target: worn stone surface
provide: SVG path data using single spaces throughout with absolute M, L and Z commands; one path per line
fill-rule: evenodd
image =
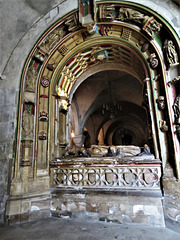
M 164 217 L 163 213 L 161 197 L 152 197 L 150 192 L 148 197 L 143 195 L 139 196 L 132 195 L 124 196 L 120 194 L 108 194 L 108 192 L 104 193 L 93 193 L 79 194 L 73 193 L 75 194 L 60 193 L 58 190 L 58 193 L 53 195 L 51 213 L 52 211 L 53 216 L 65 216 L 78 217 L 78 216 L 87 218 L 88 214 L 95 214 L 96 218 L 101 221 L 110 221 L 122 223 L 141 224 L 145 225 L 158 226 L 164 226 Z
M 28 222 L 23 224 L 19 224 L 8 226 L 0 226 L 1 238 L 5 240 L 18 239 L 25 239 L 29 240 L 34 239 L 41 239 L 45 240 L 54 239 L 68 240 L 66 239 L 81 240 L 87 239 L 90 240 L 111 240 L 115 239 L 122 240 L 128 239 L 129 240 L 163 240 L 161 239 L 168 240 L 172 239 L 175 240 L 180 240 L 180 234 L 171 230 L 166 228 L 154 227 L 147 227 L 138 225 L 120 224 L 110 222 L 101 222 L 93 221 L 77 218 L 55 218 L 51 217 L 53 218 L 48 218 L 37 221 Z

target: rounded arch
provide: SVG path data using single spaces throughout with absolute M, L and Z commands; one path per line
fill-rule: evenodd
M 167 111 L 172 113 L 166 83 L 164 64 L 161 46 L 163 35 L 156 39 L 156 40 L 149 36 L 145 29 L 141 27 L 135 27 L 136 23 L 121 22 L 114 22 L 100 21 L 97 23 L 98 31 L 95 35 L 88 35 L 86 29 L 82 29 L 78 22 L 77 12 L 75 11 L 63 18 L 50 28 L 38 41 L 31 52 L 25 66 L 22 76 L 23 82 L 27 81 L 27 74 L 31 72 L 30 67 L 33 66 L 39 73 L 36 77 L 37 88 L 33 93 L 24 89 L 25 83 L 21 82 L 21 91 L 20 104 L 21 108 L 19 111 L 17 146 L 15 166 L 16 173 L 19 165 L 24 166 L 19 156 L 22 140 L 33 140 L 33 148 L 34 156 L 31 156 L 32 162 L 29 160 L 31 166 L 35 168 L 34 173 L 37 169 L 37 161 L 40 162 L 39 167 L 47 168 L 47 164 L 52 157 L 56 147 L 57 141 L 51 122 L 58 122 L 57 110 L 58 106 L 67 111 L 71 93 L 71 87 L 74 91 L 78 86 L 74 85 L 74 78 L 80 79 L 80 75 L 84 73 L 87 65 L 91 64 L 98 68 L 102 63 L 99 59 L 97 54 L 104 51 L 103 61 L 107 60 L 106 51 L 112 50 L 115 45 L 133 50 L 133 57 L 140 56 L 139 61 L 146 73 L 140 77 L 136 75 L 138 79 L 147 81 L 147 93 L 149 97 L 149 101 L 151 116 L 154 125 L 153 134 L 156 147 L 161 153 L 161 158 L 166 162 L 168 158 L 168 153 L 167 146 L 161 145 L 161 140 L 167 142 L 167 137 L 159 128 L 159 124 L 164 117 L 164 113 L 158 111 L 156 103 L 156 99 L 161 92 L 159 87 L 163 86 L 163 93 L 166 99 L 168 108 Z M 36 124 L 36 128 L 32 131 L 33 139 L 23 139 L 22 134 L 24 130 L 22 121 L 24 109 L 29 108 L 29 102 L 35 106 L 34 120 Z M 168 26 L 164 20 L 152 11 L 139 5 L 128 3 L 117 3 L 117 7 L 127 6 L 143 12 L 143 14 L 153 15 L 163 26 L 164 30 L 168 33 L 169 38 L 173 38 L 176 48 L 178 45 L 177 36 Z M 81 69 L 77 72 L 76 60 L 89 54 L 88 63 L 81 62 Z M 119 61 L 122 67 L 129 65 L 127 59 L 124 58 Z M 173 122 L 173 116 L 166 120 L 170 125 L 170 129 L 174 129 Z M 67 139 L 68 135 L 64 129 L 60 129 L 65 135 L 63 146 L 67 145 Z M 116 56 L 117 52 L 113 51 L 113 62 L 121 58 Z M 176 135 L 172 133 L 171 140 L 178 144 Z M 42 144 L 49 154 L 40 152 Z M 179 153 L 176 147 L 175 152 L 176 164 Z M 153 67 L 151 60 L 155 60 L 155 66 L 159 60 L 157 68 Z M 47 120 L 48 124 L 41 123 L 42 116 Z M 102 26 L 107 27 L 107 33 L 102 33 Z M 146 51 L 142 50 L 146 43 L 150 44 Z M 110 25 L 112 34 L 109 37 L 108 28 Z M 53 37 L 57 37 L 57 41 L 51 42 Z M 161 79 L 160 83 L 156 82 L 159 75 Z M 141 68 L 133 70 L 141 73 Z M 66 115 L 63 119 L 63 125 L 66 121 Z M 76 72 L 74 77 L 71 70 Z M 40 163 L 46 159 L 42 166 Z M 97 47 L 93 53 L 93 47 Z M 51 139 L 55 139 L 53 145 Z M 72 58 L 75 54 L 79 56 Z M 40 142 L 42 138 L 45 142 Z M 102 5 L 99 1 L 98 6 Z M 102 42 L 101 47 L 99 41 Z M 145 62 L 145 69 L 143 61 Z M 80 80 L 79 83 L 84 80 Z

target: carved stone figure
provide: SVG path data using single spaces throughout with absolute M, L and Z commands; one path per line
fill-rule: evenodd
M 166 125 L 166 121 L 162 120 L 159 121 L 160 125 L 160 130 L 163 132 L 167 132 L 168 130 L 168 126 Z
M 158 59 L 156 58 L 156 54 L 154 53 L 150 55 L 149 60 L 151 68 L 154 69 L 158 66 Z
M 146 144 L 144 144 L 144 148 L 143 152 L 139 153 L 138 156 L 147 155 L 151 155 L 150 149 L 148 145 Z
M 114 5 L 101 5 L 99 8 L 99 15 L 100 21 L 113 21 L 115 18 L 115 9 Z
M 132 9 L 128 8 L 123 8 L 122 6 L 119 11 L 119 15 L 117 19 L 117 20 L 130 22 L 134 23 L 134 22 L 139 24 L 139 25 L 143 26 L 142 30 L 144 30 L 149 36 L 153 38 L 157 32 L 159 32 L 162 25 L 155 20 L 154 17 L 150 17 L 142 13 Z
M 56 29 L 51 33 L 50 34 L 46 40 L 45 41 L 45 42 L 41 44 L 41 48 L 44 48 L 48 53 L 56 44 L 57 43 L 58 43 L 63 36 L 64 35 L 64 31 L 63 28 L 58 28 Z
M 176 98 L 174 102 L 173 107 L 175 119 L 175 123 L 179 125 L 180 125 L 180 93 Z
M 30 67 L 29 68 L 27 72 L 25 83 L 25 89 L 23 90 L 30 92 L 35 92 L 35 85 L 37 77 L 38 74 L 37 69 L 32 66 Z
M 143 29 L 150 37 L 154 38 L 154 36 L 155 36 L 157 32 L 159 32 L 162 26 L 162 25 L 155 20 L 154 17 L 150 17 L 147 21 L 143 27 Z
M 91 35 L 92 35 L 98 32 L 98 26 L 94 23 L 90 24 L 87 24 L 86 26 L 87 32 Z
M 118 19 L 121 21 L 135 22 L 141 24 L 143 24 L 148 20 L 149 16 L 147 16 L 135 10 L 128 8 L 123 8 L 123 7 L 119 9 L 119 14 Z
M 167 84 L 169 87 L 174 84 L 175 84 L 180 80 L 180 76 L 176 77 L 172 80 L 167 83 Z
M 71 32 L 76 30 L 80 27 L 79 26 L 78 16 L 76 12 L 75 14 L 71 15 L 70 16 L 66 18 L 65 22 L 64 22 L 67 27 L 68 27 L 68 31 Z
M 158 108 L 159 110 L 163 110 L 165 107 L 165 100 L 164 96 L 159 96 L 158 100 L 157 98 Z
M 175 64 L 178 63 L 178 57 L 177 53 L 175 49 L 175 47 L 172 41 L 173 40 L 168 40 L 166 39 L 164 43 L 163 49 L 166 60 L 169 65 Z
M 29 113 L 25 110 L 23 113 L 22 120 L 22 138 L 23 140 L 28 139 L 32 139 L 33 135 L 34 121 L 34 117 L 33 115 Z

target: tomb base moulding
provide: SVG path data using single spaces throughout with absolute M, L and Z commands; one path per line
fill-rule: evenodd
M 12 180 L 9 197 L 7 201 L 6 208 L 6 212 L 5 219 L 8 224 L 23 222 L 35 219 L 39 219 L 41 218 L 50 216 L 51 195 L 50 191 L 48 170 L 38 170 L 36 177 L 33 177 L 32 168 L 30 167 L 26 167 L 20 169 L 17 174 L 17 178 Z

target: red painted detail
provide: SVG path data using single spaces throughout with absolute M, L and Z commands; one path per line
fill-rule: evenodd
M 39 64 L 38 62 L 34 61 L 33 66 L 33 67 L 37 69 L 37 68 Z
M 40 98 L 50 98 L 46 95 L 42 95 L 44 94 L 40 95 Z

